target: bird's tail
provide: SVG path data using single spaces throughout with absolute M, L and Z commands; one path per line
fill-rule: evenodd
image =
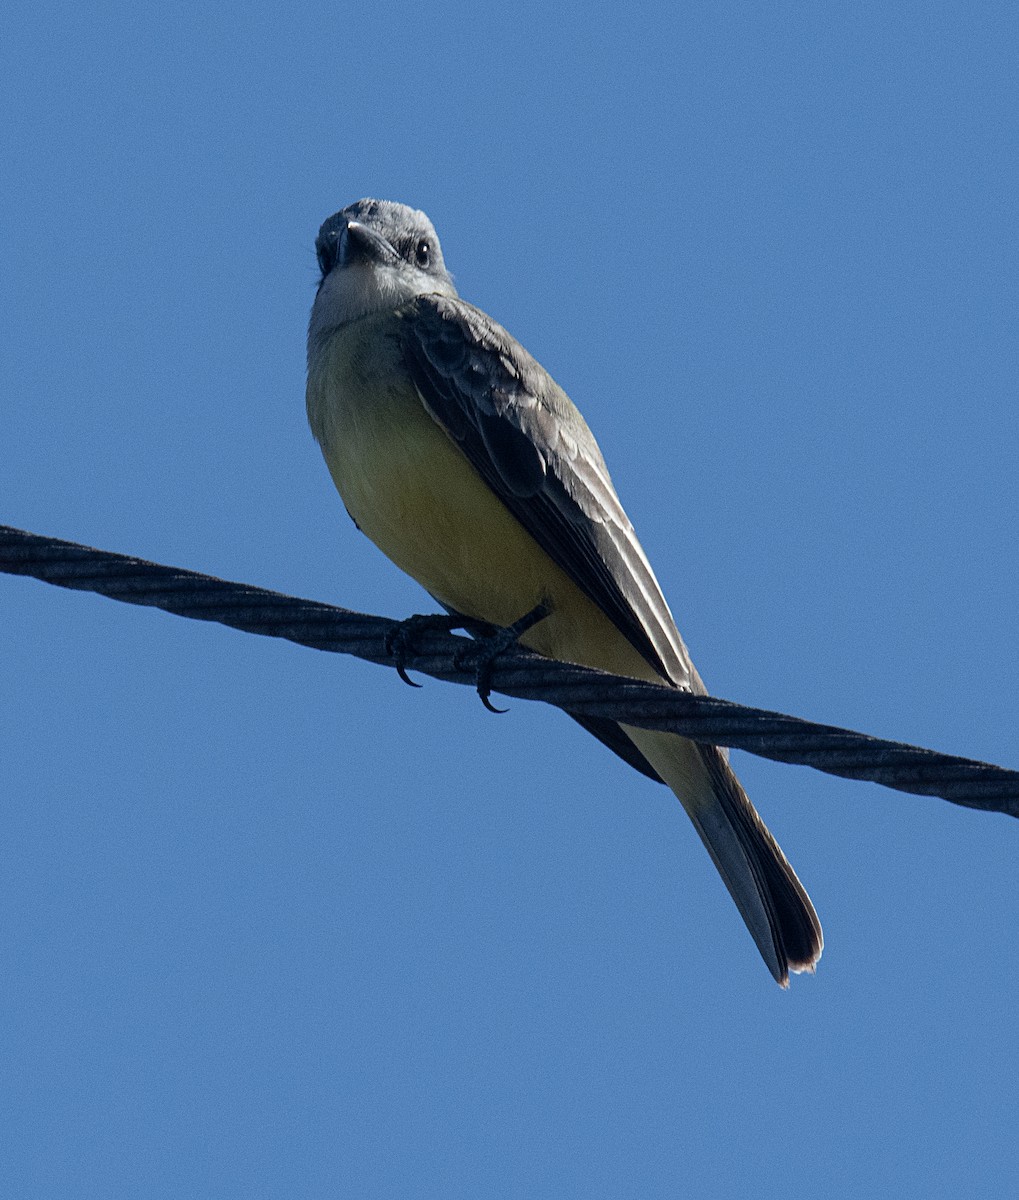
M 823 949 L 822 930 L 812 903 L 788 861 L 749 800 L 722 751 L 713 746 L 693 742 L 675 735 L 623 726 L 628 735 L 683 804 L 722 877 L 773 976 L 782 987 L 788 986 L 788 972 L 812 971 Z

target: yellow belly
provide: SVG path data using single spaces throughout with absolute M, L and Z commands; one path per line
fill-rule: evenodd
M 545 655 L 640 678 L 658 678 L 642 657 L 530 536 L 481 479 L 461 451 L 426 411 L 413 387 L 379 348 L 377 329 L 338 333 L 309 379 L 309 412 L 335 485 L 356 525 L 399 567 L 423 585 L 434 597 L 458 612 L 501 626 L 508 626 L 542 602 L 550 603 L 552 614 L 522 637 L 522 643 Z

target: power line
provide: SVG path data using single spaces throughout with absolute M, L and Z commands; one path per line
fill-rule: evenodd
M 581 716 L 609 718 L 646 728 L 668 730 L 700 741 L 739 748 L 769 759 L 808 766 L 837 776 L 874 782 L 905 792 L 941 797 L 959 805 L 1019 816 L 1019 772 L 767 711 L 553 661 L 517 648 L 500 656 L 492 666 L 492 689 L 520 699 L 540 700 Z M 392 667 L 397 666 L 388 645 L 400 622 L 23 531 L 0 525 L 0 571 L 29 576 L 62 587 L 95 592 L 128 603 L 153 606 L 184 617 L 213 621 L 251 633 L 282 638 L 316 649 L 347 654 Z M 474 686 L 478 647 L 471 639 L 425 629 L 401 658 L 406 668 L 441 680 Z

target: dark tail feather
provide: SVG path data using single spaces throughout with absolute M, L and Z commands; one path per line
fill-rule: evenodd
M 611 719 L 568 713 L 568 715 L 632 767 L 653 780 L 664 785 L 664 781 L 638 749 L 630 737 L 624 732 L 619 724 Z
M 812 971 L 822 952 L 823 938 L 820 923 L 809 897 L 777 843 L 757 813 L 719 748 L 699 743 L 698 750 L 711 781 L 718 806 L 689 808 L 690 815 L 776 980 L 785 988 L 789 972 Z M 747 896 L 746 873 L 749 868 L 757 896 Z

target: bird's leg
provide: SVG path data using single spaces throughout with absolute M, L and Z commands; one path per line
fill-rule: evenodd
M 476 667 L 476 686 L 479 697 L 486 708 L 493 713 L 503 713 L 508 710 L 495 707 L 490 700 L 492 671 L 496 659 L 508 649 L 515 646 L 522 635 L 548 616 L 552 610 L 549 601 L 543 601 L 508 627 L 497 628 L 489 635 L 473 634 L 482 648 Z M 466 651 L 454 660 L 457 666 L 463 666 Z
M 406 655 L 413 653 L 416 636 L 426 632 L 442 632 L 449 633 L 458 628 L 464 628 L 464 618 L 454 613 L 415 614 L 399 622 L 385 637 L 385 651 L 391 656 L 400 679 L 412 687 L 422 687 L 408 676 L 405 665 Z

